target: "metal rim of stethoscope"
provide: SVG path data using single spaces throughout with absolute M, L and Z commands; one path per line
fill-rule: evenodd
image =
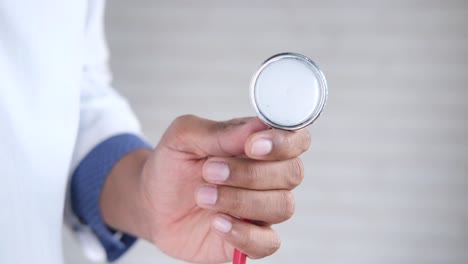
M 328 96 L 328 89 L 326 80 L 324 75 L 317 65 L 313 61 L 307 57 L 301 54 L 289 52 L 277 54 L 269 58 L 264 62 L 261 65 L 253 76 L 250 85 L 250 99 L 253 106 L 257 114 L 260 119 L 271 127 L 286 130 L 295 130 L 303 128 L 313 123 L 320 115 L 324 107 L 325 107 Z M 313 71 L 317 79 L 319 84 L 320 94 L 320 100 L 318 106 L 306 120 L 296 125 L 290 126 L 286 126 L 278 124 L 266 117 L 259 108 L 256 101 L 255 96 L 255 88 L 257 80 L 260 75 L 266 67 L 275 62 L 282 59 L 295 59 L 300 60 L 306 63 Z

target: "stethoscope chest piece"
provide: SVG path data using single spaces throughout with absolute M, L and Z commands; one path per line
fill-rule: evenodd
M 313 122 L 321 113 L 325 105 L 328 93 L 326 80 L 323 74 L 313 61 L 303 55 L 295 53 L 281 53 L 271 57 L 262 64 L 254 75 L 250 85 L 250 95 L 252 103 L 260 119 L 270 126 L 275 128 L 287 130 L 296 130 L 307 126 Z

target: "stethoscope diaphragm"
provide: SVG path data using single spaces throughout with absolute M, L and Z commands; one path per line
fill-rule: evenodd
M 310 59 L 303 55 L 295 53 L 282 53 L 273 56 L 266 60 L 258 69 L 251 80 L 250 89 L 250 93 L 251 101 L 260 119 L 270 126 L 275 128 L 287 130 L 295 130 L 308 126 L 318 118 L 324 107 L 327 99 L 328 91 L 326 80 L 323 74 L 314 62 Z

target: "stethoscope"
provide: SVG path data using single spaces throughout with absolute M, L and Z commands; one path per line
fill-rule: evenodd
M 303 128 L 314 122 L 318 117 L 322 111 L 327 101 L 328 91 L 326 80 L 323 74 L 316 64 L 306 56 L 296 53 L 280 53 L 269 58 L 264 62 L 260 66 L 253 76 L 250 85 L 250 96 L 251 102 L 259 118 L 265 123 L 273 128 L 287 130 L 295 130 Z M 246 255 L 235 248 L 233 260 L 233 264 L 246 264 Z

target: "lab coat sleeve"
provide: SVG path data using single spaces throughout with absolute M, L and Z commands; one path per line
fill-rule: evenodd
M 105 4 L 103 0 L 96 0 L 87 2 L 89 6 L 84 35 L 84 58 L 80 100 L 80 121 L 74 153 L 71 165 L 71 175 L 66 199 L 65 222 L 71 229 L 88 258 L 94 261 L 113 261 L 125 252 L 134 242 L 135 238 L 107 227 L 102 220 L 99 208 L 99 198 L 105 179 L 112 167 L 123 155 L 140 148 L 151 148 L 142 138 L 139 124 L 137 120 L 125 99 L 110 87 L 111 77 L 108 66 L 108 52 L 104 35 L 103 16 Z
M 107 139 L 101 142 L 88 153 L 73 172 L 70 187 L 71 208 L 73 213 L 79 220 L 74 224 L 72 229 L 77 236 L 87 256 L 93 260 L 100 261 L 106 260 L 113 261 L 117 259 L 131 247 L 136 240 L 136 238 L 128 234 L 123 233 L 108 227 L 104 222 L 100 212 L 99 200 L 103 186 L 108 175 L 112 168 L 119 159 L 129 152 L 138 149 L 145 148 L 152 149 L 140 137 L 134 134 L 118 134 Z

